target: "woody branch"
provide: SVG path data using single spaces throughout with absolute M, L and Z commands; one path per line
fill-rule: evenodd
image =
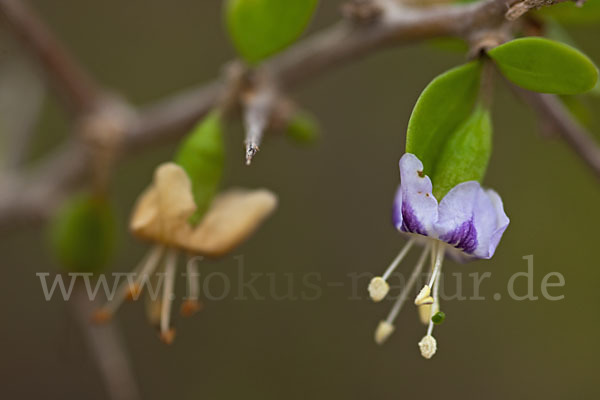
M 438 37 L 460 37 L 475 45 L 487 33 L 506 29 L 516 12 L 558 3 L 566 0 L 523 1 L 509 0 L 484 0 L 476 3 L 415 8 L 393 0 L 353 0 L 344 9 L 344 19 L 333 27 L 309 37 L 260 65 L 254 73 L 269 76 L 268 81 L 276 85 L 279 92 L 288 91 L 330 69 L 386 47 Z M 223 94 L 231 91 L 229 79 L 219 79 L 197 88 L 190 89 L 131 112 L 101 112 L 97 110 L 118 110 L 125 105 L 103 95 L 108 91 L 101 88 L 89 77 L 22 0 L 0 0 L 0 16 L 6 20 L 23 42 L 40 61 L 49 79 L 72 107 L 76 119 L 91 113 L 102 118 L 117 118 L 116 125 L 120 127 L 120 157 L 126 157 L 155 143 L 178 138 L 185 130 L 223 99 Z M 92 162 L 86 141 L 79 135 L 74 135 L 63 147 L 29 170 L 4 178 L 0 186 L 0 228 L 30 221 L 37 222 L 43 221 L 62 197 L 84 180 Z M 557 129 L 583 161 L 600 176 L 599 151 L 591 151 L 573 143 L 585 142 L 587 146 L 597 147 L 586 131 L 571 123 L 557 123 Z M 531 93 L 532 98 L 541 98 L 539 94 Z M 541 107 L 534 107 L 539 112 L 547 112 Z M 563 118 L 570 118 L 565 112 Z

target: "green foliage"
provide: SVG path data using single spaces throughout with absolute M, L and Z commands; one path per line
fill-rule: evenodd
M 99 272 L 106 266 L 114 251 L 116 234 L 116 225 L 114 213 L 108 201 L 102 198 L 95 197 L 89 194 L 80 194 L 68 200 L 61 208 L 50 223 L 49 230 L 51 248 L 58 260 L 65 269 L 72 272 Z
M 437 168 L 432 178 L 434 195 L 439 201 L 455 186 L 460 183 L 473 180 L 481 182 L 485 174 L 491 153 L 492 141 L 492 129 L 490 112 L 482 106 L 477 106 L 472 114 L 449 138 L 440 155 Z
M 539 10 L 537 14 L 544 16 L 551 16 L 557 21 L 563 24 L 576 25 L 580 25 L 595 24 L 600 22 L 600 0 L 587 0 L 583 6 L 579 7 L 573 2 L 567 2 L 556 4 L 551 7 L 545 7 Z
M 249 63 L 254 64 L 279 51 L 288 46 L 300 36 L 308 24 L 316 8 L 318 0 L 228 0 L 226 4 L 226 20 L 228 29 L 233 42 L 241 56 Z
M 467 119 L 472 111 L 479 91 L 481 64 L 477 62 L 472 62 L 447 71 L 435 78 L 425 89 L 420 96 L 413 110 L 408 126 L 406 145 L 406 152 L 415 154 L 423 163 L 425 173 L 430 176 L 434 176 L 439 158 L 449 137 L 456 131 L 457 127 Z
M 446 316 L 444 312 L 440 311 L 439 311 L 434 315 L 433 315 L 431 319 L 434 324 L 439 325 L 443 323 L 445 319 Z
M 303 145 L 307 145 L 315 143 L 319 137 L 320 129 L 318 122 L 312 114 L 303 111 L 299 111 L 293 115 L 286 130 L 286 135 L 295 142 Z
M 218 189 L 224 168 L 225 153 L 223 135 L 223 123 L 219 112 L 214 111 L 197 124 L 183 141 L 175 157 L 174 161 L 186 171 L 192 182 L 192 188 L 195 202 L 198 208 L 191 220 L 192 224 L 198 222 L 205 213 Z
M 534 37 L 512 40 L 489 51 L 489 55 L 496 63 L 503 74 L 514 83 L 526 89 L 543 93 L 572 94 L 582 93 L 593 89 L 598 79 L 598 70 L 589 58 L 576 49 L 565 44 L 542 38 Z

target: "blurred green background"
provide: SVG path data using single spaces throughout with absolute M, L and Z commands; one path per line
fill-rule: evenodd
M 241 129 L 234 130 L 227 136 L 228 152 L 225 186 L 268 187 L 279 194 L 280 207 L 255 236 L 224 261 L 202 264 L 202 273 L 223 271 L 236 281 L 236 254 L 245 258 L 245 273 L 273 273 L 278 293 L 285 292 L 289 273 L 300 291 L 302 273 L 321 272 L 322 294 L 316 301 L 264 300 L 235 301 L 234 294 L 222 301 L 207 301 L 204 311 L 190 319 L 175 318 L 177 337 L 171 348 L 162 344 L 146 321 L 142 304 L 125 304 L 115 319 L 123 334 L 144 399 L 204 399 L 403 398 L 438 395 L 448 399 L 563 398 L 599 398 L 598 367 L 600 323 L 595 313 L 600 297 L 596 285 L 600 280 L 599 258 L 600 188 L 598 180 L 561 141 L 541 138 L 533 113 L 499 84 L 494 111 L 494 151 L 485 184 L 500 192 L 511 223 L 493 260 L 460 265 L 448 261 L 444 268 L 450 284 L 452 272 L 463 272 L 465 294 L 473 284 L 467 273 L 490 271 L 493 275 L 480 286 L 486 301 L 450 301 L 441 305 L 448 318 L 435 332 L 440 351 L 430 362 L 421 358 L 416 344 L 425 333 L 413 307 L 407 306 L 398 320 L 396 332 L 382 348 L 373 343 L 373 331 L 392 303 L 374 304 L 366 298 L 351 301 L 353 290 L 347 274 L 367 272 L 380 275 L 404 242 L 390 224 L 391 201 L 400 177 L 396 165 L 403 152 L 405 130 L 412 106 L 425 85 L 437 74 L 463 61 L 462 54 L 443 52 L 421 43 L 382 51 L 306 83 L 292 95 L 318 116 L 325 132 L 315 148 L 299 148 L 282 138 L 269 137 L 251 168 L 244 167 Z M 47 1 L 32 2 L 48 24 L 99 81 L 139 105 L 215 78 L 224 63 L 235 56 L 222 25 L 221 0 Z M 106 399 L 101 381 L 76 324 L 62 299 L 45 302 L 36 272 L 57 272 L 49 254 L 42 228 L 12 231 L 0 240 L 3 273 L 0 294 L 0 394 L 1 398 Z M 149 149 L 119 165 L 112 190 L 122 219 L 119 251 L 113 271 L 130 271 L 148 248 L 125 232 L 126 220 L 137 194 L 149 183 L 154 165 L 173 156 L 174 142 Z M 550 289 L 550 294 L 565 294 L 564 301 L 516 301 L 508 299 L 506 285 L 512 273 L 526 270 L 525 255 L 534 255 L 534 290 L 539 297 L 543 275 L 554 270 L 565 275 L 566 287 Z M 49 97 L 36 131 L 35 156 L 55 147 L 67 133 L 68 122 L 57 101 Z M 600 28 L 591 26 L 569 30 L 586 53 L 600 63 Z M 311 31 L 326 27 L 338 19 L 341 1 L 322 1 Z M 402 266 L 406 272 L 417 258 L 417 251 Z M 517 281 L 517 294 L 526 291 L 525 280 Z M 268 295 L 268 278 L 257 284 Z M 327 287 L 326 282 L 345 282 L 344 287 Z M 361 280 L 359 290 L 365 296 L 367 280 Z M 600 110 L 600 101 L 591 99 L 593 110 Z M 494 292 L 504 295 L 498 302 L 492 299 Z M 180 280 L 178 294 L 186 289 Z

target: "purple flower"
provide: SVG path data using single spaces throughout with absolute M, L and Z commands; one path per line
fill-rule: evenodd
M 509 224 L 509 220 L 504 211 L 502 202 L 498 194 L 492 190 L 484 190 L 477 181 L 464 182 L 457 185 L 448 192 L 439 203 L 433 194 L 431 179 L 425 175 L 422 162 L 413 154 L 407 153 L 400 160 L 401 183 L 396 193 L 393 206 L 393 222 L 396 228 L 409 236 L 409 240 L 382 276 L 373 278 L 369 286 L 369 292 L 372 299 L 377 302 L 382 300 L 390 290 L 387 280 L 411 248 L 416 241 L 424 244 L 424 248 L 414 270 L 388 316 L 385 320 L 381 321 L 375 333 L 375 341 L 381 345 L 394 331 L 393 323 L 424 267 L 429 256 L 431 262 L 428 283 L 421 290 L 415 300 L 422 322 L 428 325 L 427 334 L 418 344 L 424 358 L 431 358 L 437 350 L 437 343 L 432 334 L 435 321 L 443 320 L 443 317 L 433 318 L 440 312 L 439 303 L 439 283 L 444 255 L 448 254 L 460 261 L 467 261 L 473 259 L 488 259 L 492 257 L 504 232 Z
M 498 194 L 492 190 L 484 190 L 477 181 L 463 182 L 453 187 L 439 203 L 432 193 L 432 181 L 423 172 L 423 164 L 414 154 L 406 153 L 400 161 L 401 184 L 396 194 L 393 207 L 393 223 L 398 230 L 412 234 L 418 234 L 442 241 L 461 251 L 471 258 L 479 258 L 488 259 L 492 257 L 503 233 L 509 224 L 509 220 L 504 211 L 502 201 Z

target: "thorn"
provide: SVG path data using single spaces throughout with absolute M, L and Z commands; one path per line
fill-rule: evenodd
M 182 303 L 180 311 L 181 315 L 185 317 L 189 317 L 202 310 L 204 307 L 203 303 L 196 300 L 186 300 L 186 301 Z
M 108 322 L 112 317 L 112 313 L 104 309 L 99 309 L 93 314 L 92 319 L 93 322 L 98 324 L 102 324 Z
M 259 148 L 255 143 L 251 142 L 246 144 L 246 165 L 251 165 L 252 160 L 259 150 Z
M 160 338 L 162 342 L 168 345 L 172 344 L 175 338 L 175 330 L 176 329 L 172 328 L 165 332 L 161 332 L 160 334 Z

